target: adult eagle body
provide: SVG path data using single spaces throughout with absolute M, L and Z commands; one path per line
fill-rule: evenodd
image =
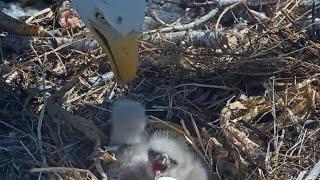
M 138 34 L 142 26 L 145 12 L 145 0 L 71 0 L 73 7 L 78 13 L 83 21 L 89 29 L 105 52 L 110 63 L 113 71 L 119 84 L 125 84 L 134 79 L 136 74 L 139 56 L 138 53 Z

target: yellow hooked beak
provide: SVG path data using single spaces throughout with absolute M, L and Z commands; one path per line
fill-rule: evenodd
M 107 56 L 110 62 L 113 71 L 117 80 L 118 84 L 122 85 L 126 84 L 135 78 L 137 70 L 139 56 L 138 51 L 138 36 L 136 32 L 131 32 L 124 36 L 118 32 L 108 24 L 100 23 L 95 23 L 91 21 L 89 27 L 89 28 L 96 38 L 99 44 L 103 49 Z

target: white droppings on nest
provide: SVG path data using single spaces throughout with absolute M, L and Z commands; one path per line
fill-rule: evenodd
M 9 15 L 15 18 L 18 18 L 26 16 L 30 16 L 38 12 L 40 11 L 32 7 L 30 7 L 22 8 L 19 3 L 6 3 L 2 1 L 0 1 L 0 10 Z
M 142 31 L 147 31 L 153 29 L 160 28 L 158 27 L 162 26 L 161 22 L 166 24 L 169 25 L 173 23 L 177 25 L 177 24 L 181 24 L 181 22 L 185 23 L 189 23 L 193 19 L 191 17 L 195 15 L 194 13 L 190 11 L 186 11 L 184 8 L 180 7 L 178 1 L 176 2 L 178 3 L 167 3 L 161 0 L 159 1 L 148 1 L 147 6 L 145 11 L 146 15 L 142 28 Z M 156 16 L 157 17 L 152 17 L 152 16 Z

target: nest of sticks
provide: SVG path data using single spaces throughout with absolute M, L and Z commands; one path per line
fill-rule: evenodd
M 148 118 L 148 127 L 154 130 L 163 129 L 175 131 L 187 137 L 191 146 L 207 164 L 214 178 L 227 179 L 288 179 L 310 177 L 317 173 L 320 157 L 320 65 L 319 56 L 320 48 L 318 10 L 320 6 L 288 0 L 284 2 L 262 1 L 258 4 L 254 1 L 222 1 L 214 6 L 214 1 L 180 2 L 179 7 L 192 9 L 197 13 L 193 20 L 184 24 L 176 31 L 178 25 L 165 23 L 149 10 L 150 16 L 159 26 L 143 33 L 140 43 L 141 60 L 136 80 L 125 86 L 116 86 L 112 75 L 110 66 L 102 51 L 84 26 L 66 28 L 57 22 L 62 12 L 69 11 L 62 2 L 56 2 L 33 17 L 28 19 L 27 27 L 32 26 L 31 31 L 35 30 L 36 34 L 28 32 L 22 35 L 44 35 L 43 37 L 31 37 L 21 36 L 21 32 L 11 32 L 10 28 L 0 37 L 2 47 L 0 69 L 1 78 L 0 109 L 0 175 L 5 179 L 45 179 L 49 177 L 67 179 L 100 179 L 103 173 L 100 167 L 102 163 L 112 163 L 114 157 L 101 149 L 108 144 L 110 106 L 117 97 L 127 97 L 138 101 L 145 105 Z M 45 36 L 47 32 L 58 32 L 61 36 Z M 238 24 L 242 18 L 247 19 L 246 24 L 239 28 Z

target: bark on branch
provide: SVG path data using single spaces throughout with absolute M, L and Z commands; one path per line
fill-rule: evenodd
M 44 34 L 44 29 L 42 26 L 36 25 L 27 24 L 12 17 L 0 11 L 0 30 L 7 32 L 11 34 L 15 34 L 25 36 L 43 36 Z
M 224 33 L 208 30 L 204 30 L 202 31 L 184 31 L 165 33 L 158 33 L 151 35 L 144 35 L 142 39 L 151 43 L 156 44 L 161 47 L 176 46 L 174 45 L 180 44 L 189 46 L 193 45 L 194 46 L 200 46 L 216 48 L 220 48 L 225 44 L 227 43 L 227 38 L 226 40 Z

